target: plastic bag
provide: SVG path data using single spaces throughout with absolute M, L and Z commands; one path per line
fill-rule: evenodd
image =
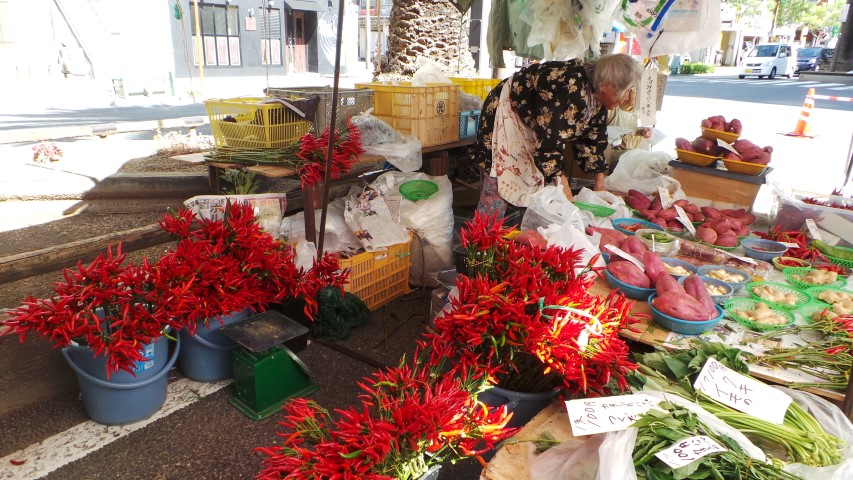
M 843 453 L 843 460 L 837 465 L 826 467 L 814 467 L 801 464 L 787 464 L 783 470 L 801 477 L 805 480 L 845 480 L 853 478 L 853 425 L 850 421 L 837 406 L 822 398 L 810 393 L 779 386 L 773 386 L 792 397 L 795 402 L 812 415 L 826 432 L 846 442 L 847 446 Z
M 529 196 L 529 203 L 520 226 L 521 230 L 534 230 L 540 227 L 547 229 L 552 224 L 559 226 L 570 224 L 582 232 L 584 228 L 583 218 L 578 208 L 569 201 L 561 188 L 554 186 L 547 186 L 540 189 Z
M 628 31 L 634 34 L 640 46 L 640 53 L 642 57 L 679 54 L 705 48 L 718 42 L 720 33 L 721 11 L 721 0 L 708 0 L 701 2 L 676 2 L 664 16 L 660 24 L 660 29 L 650 37 L 646 35 L 648 29 L 628 26 Z M 637 2 L 635 6 L 642 6 L 644 2 Z M 714 62 L 712 57 L 707 63 Z M 621 8 L 616 10 L 621 13 Z
M 605 186 L 608 191 L 626 192 L 630 189 L 635 189 L 647 195 L 657 191 L 658 186 L 668 188 L 674 199 L 687 198 L 681 187 L 680 182 L 669 176 L 671 168 L 668 164 L 670 160 L 670 153 L 658 151 L 629 150 L 622 154 L 613 172 L 605 180 Z
M 460 112 L 468 111 L 473 110 L 481 110 L 482 108 L 483 100 L 479 96 L 459 91 L 459 108 Z
M 302 269 L 306 271 L 310 270 L 313 266 L 314 260 L 316 258 L 317 250 L 315 245 L 313 242 L 309 242 L 305 240 L 300 240 L 297 244 L 295 252 L 296 253 L 295 262 L 294 262 L 297 269 Z
M 378 155 L 383 157 L 396 168 L 403 172 L 413 172 L 419 170 L 422 166 L 422 144 L 417 138 L 410 136 L 404 136 L 400 142 L 396 143 L 389 143 L 377 144 L 363 147 L 366 154 Z
M 410 247 L 411 263 L 409 281 L 410 285 L 434 287 L 440 285 L 433 274 L 453 267 L 452 241 L 454 221 L 452 205 L 453 201 L 452 186 L 447 176 L 432 176 L 422 173 L 412 173 L 389 171 L 380 176 L 370 185 L 379 191 L 384 197 L 393 196 L 400 198 L 400 224 L 410 230 L 415 232 L 416 236 Z M 434 182 L 439 187 L 438 191 L 427 199 L 415 201 L 406 199 L 399 194 L 400 185 L 411 180 L 425 180 Z
M 387 123 L 372 114 L 372 108 L 362 114 L 351 116 L 351 122 L 358 127 L 361 135 L 362 146 L 366 147 L 374 145 L 399 143 L 403 142 L 403 136 L 396 130 Z
M 361 244 L 347 225 L 343 217 L 344 202 L 341 197 L 328 205 L 324 239 L 324 251 L 329 252 L 354 252 L 361 249 Z M 280 235 L 289 243 L 294 244 L 307 239 L 305 233 L 304 211 L 283 218 L 279 230 Z M 315 210 L 315 224 L 319 230 L 322 211 Z M 319 242 L 319 236 L 311 241 Z
M 592 225 L 607 228 L 612 228 L 609 218 L 630 218 L 632 213 L 622 197 L 606 191 L 594 191 L 584 186 L 575 197 L 575 201 L 604 206 L 614 209 L 615 213 L 607 217 L 597 217 L 590 215 L 584 218 L 586 226 Z
M 417 71 L 413 74 L 412 83 L 412 87 L 424 87 L 430 84 L 452 84 L 452 82 L 437 63 L 425 57 L 418 57 L 417 62 L 419 66 Z
M 528 462 L 530 478 L 538 480 L 596 480 L 596 476 L 599 469 L 598 449 L 604 439 L 604 435 L 593 435 L 585 437 L 576 437 L 551 448 L 541 454 L 531 457 Z

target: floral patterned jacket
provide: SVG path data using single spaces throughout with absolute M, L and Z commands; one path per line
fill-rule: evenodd
M 567 145 L 571 145 L 577 165 L 585 172 L 593 173 L 606 172 L 607 166 L 604 155 L 607 144 L 606 118 L 607 110 L 594 98 L 586 68 L 581 60 L 575 59 L 567 61 L 554 61 L 532 64 L 515 74 L 511 85 L 510 100 L 512 109 L 518 113 L 522 121 L 532 129 L 536 138 L 534 161 L 548 183 L 556 176 L 563 174 L 563 154 Z M 485 100 L 482 108 L 477 141 L 474 146 L 474 160 L 487 172 L 491 170 L 492 158 L 491 147 L 495 116 L 501 90 L 507 82 L 504 80 L 491 91 Z

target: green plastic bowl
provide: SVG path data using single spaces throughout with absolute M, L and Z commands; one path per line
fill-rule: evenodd
M 402 196 L 410 200 L 415 201 L 428 199 L 437 192 L 439 188 L 437 184 L 434 182 L 426 180 L 410 180 L 400 185 L 399 190 Z
M 599 217 L 608 217 L 616 213 L 616 210 L 608 207 L 599 205 L 591 204 L 577 201 L 573 204 L 580 210 L 590 211 L 594 216 Z
M 795 322 L 795 317 L 793 313 L 772 303 L 751 298 L 732 298 L 726 302 L 724 308 L 728 316 L 743 325 L 753 330 L 761 332 L 776 330 L 790 326 Z M 758 303 L 764 303 L 776 314 L 787 321 L 782 324 L 767 324 L 751 320 L 743 316 L 739 315 L 736 311 L 746 311 L 754 309 Z
M 816 287 L 828 287 L 843 288 L 847 283 L 846 279 L 839 274 L 835 282 L 827 284 L 813 284 L 793 277 L 795 276 L 802 277 L 813 271 L 818 269 L 815 268 L 801 267 L 787 267 L 781 271 L 789 283 L 800 289 L 805 290 Z
M 787 310 L 795 310 L 802 306 L 812 302 L 812 297 L 808 294 L 800 290 L 793 286 L 785 284 L 773 282 L 750 282 L 745 285 L 744 289 L 754 299 L 763 301 L 771 305 Z M 796 296 L 796 302 L 793 304 L 785 304 L 771 301 L 761 297 L 753 291 L 754 288 L 762 286 L 771 287 L 784 293 L 789 293 Z

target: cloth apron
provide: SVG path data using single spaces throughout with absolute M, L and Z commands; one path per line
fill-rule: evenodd
M 529 196 L 544 187 L 544 177 L 533 161 L 535 136 L 531 129 L 523 124 L 519 116 L 511 107 L 509 96 L 512 83 L 512 76 L 506 82 L 502 90 L 496 111 L 492 139 L 492 150 L 493 160 L 490 175 L 496 179 L 498 193 L 505 200 L 515 206 L 528 207 Z

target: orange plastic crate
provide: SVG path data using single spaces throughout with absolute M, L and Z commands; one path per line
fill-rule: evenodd
M 460 85 L 462 91 L 469 94 L 477 96 L 484 100 L 490 91 L 500 83 L 503 79 L 462 78 L 464 77 L 451 77 L 450 80 L 455 84 Z
M 249 97 L 228 99 L 212 99 L 205 102 L 216 147 L 247 148 L 283 148 L 294 143 L 311 130 L 312 122 L 304 119 L 280 103 L 263 103 L 267 98 Z
M 414 136 L 420 141 L 423 147 L 452 143 L 459 140 L 459 85 L 441 84 L 434 84 L 424 87 L 413 87 L 410 82 L 399 82 L 398 86 L 375 83 L 356 84 L 354 88 L 368 88 L 374 91 L 373 114 L 400 132 Z
M 371 310 L 376 310 L 398 297 L 411 291 L 409 285 L 410 249 L 412 239 L 411 235 L 407 242 L 390 246 L 386 250 L 377 252 L 365 252 L 346 259 L 340 259 L 339 264 L 342 269 L 350 268 L 349 281 L 344 287 L 344 291 L 352 293 L 359 297 L 367 306 Z

